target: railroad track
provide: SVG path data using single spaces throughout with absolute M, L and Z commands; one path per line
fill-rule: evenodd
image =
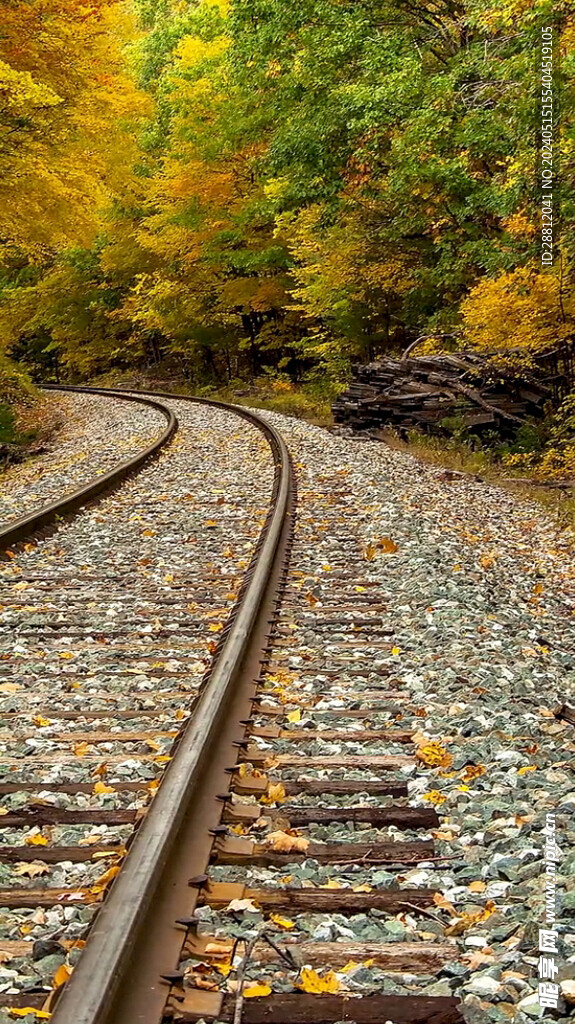
M 58 968 L 52 994 L 31 983 L 6 997 L 7 1008 L 40 1007 L 58 1024 L 119 1024 L 220 1021 L 236 1024 L 335 1024 L 339 1021 L 453 1024 L 463 1019 L 455 990 L 462 972 L 460 926 L 466 917 L 481 926 L 484 898 L 476 895 L 477 913 L 456 914 L 441 890 L 441 865 L 457 861 L 434 805 L 411 800 L 429 787 L 424 774 L 446 754 L 418 731 L 418 697 L 389 668 L 396 647 L 370 552 L 352 577 L 348 570 L 357 544 L 347 528 L 345 469 L 338 478 L 305 480 L 306 498 L 298 513 L 293 469 L 283 439 L 270 425 L 247 413 L 234 445 L 231 422 L 238 412 L 163 396 L 191 434 L 177 458 L 197 471 L 199 454 L 210 457 L 209 445 L 198 448 L 197 425 L 224 437 L 225 457 L 216 462 L 221 478 L 205 495 L 195 522 L 197 541 L 222 533 L 191 579 L 172 508 L 167 516 L 159 500 L 148 505 L 155 478 L 163 476 L 165 492 L 183 494 L 179 470 L 171 476 L 169 447 L 154 465 L 67 527 L 100 518 L 107 501 L 144 518 L 138 537 L 151 530 L 144 554 L 131 546 L 121 566 L 105 576 L 107 606 L 129 613 L 90 635 L 89 652 L 102 640 L 97 662 L 78 663 L 92 598 L 102 580 L 89 572 L 86 588 L 49 566 L 49 576 L 38 576 L 37 551 L 19 552 L 8 566 L 41 592 L 50 582 L 52 603 L 62 585 L 67 612 L 43 606 L 41 624 L 23 608 L 35 644 L 55 626 L 74 659 L 55 643 L 60 662 L 52 690 L 42 690 L 43 665 L 31 666 L 30 712 L 22 713 L 16 691 L 0 722 L 6 733 L 32 714 L 54 749 L 18 755 L 25 769 L 0 787 L 5 802 L 3 864 L 18 864 L 17 876 L 0 896 L 16 932 L 15 963 L 41 928 L 75 971 Z M 329 565 L 326 561 L 325 524 L 305 511 L 311 494 L 317 509 L 338 506 L 341 531 L 329 537 Z M 144 594 L 128 579 L 138 561 L 144 569 Z M 46 700 L 59 701 L 64 679 L 70 708 L 53 710 Z M 68 885 L 57 885 L 56 866 L 65 863 Z M 439 920 L 446 907 L 456 921 L 450 929 Z M 82 668 L 82 692 L 75 691 L 75 663 Z M 229 501 L 236 504 L 225 524 L 218 522 Z M 23 556 L 32 559 L 31 579 L 24 578 Z M 29 878 L 25 865 L 44 866 Z M 229 572 L 223 565 L 232 542 Z M 59 546 L 64 529 L 50 539 Z

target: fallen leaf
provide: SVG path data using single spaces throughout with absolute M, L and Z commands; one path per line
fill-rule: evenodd
M 15 693 L 22 689 L 21 684 L 11 683 L 5 683 L 0 685 L 0 692 L 7 693 Z
M 309 840 L 303 837 L 296 835 L 292 835 L 282 831 L 276 831 L 267 835 L 264 840 L 264 845 L 269 846 L 278 852 L 285 852 L 287 853 L 295 851 L 300 852 L 306 852 L 309 846 Z
M 55 973 L 52 982 L 54 990 L 67 982 L 72 974 L 74 968 L 62 963 Z
M 270 914 L 270 920 L 279 927 L 284 929 L 289 930 L 295 927 L 295 922 L 289 919 L 283 917 L 277 914 Z
M 260 908 L 248 898 L 243 899 L 237 898 L 230 901 L 230 902 L 224 910 L 232 912 L 260 913 Z
M 36 835 L 27 836 L 25 839 L 25 844 L 32 846 L 44 846 L 48 845 L 49 840 L 41 834 L 34 834 Z
M 449 768 L 454 760 L 441 743 L 434 741 L 432 742 L 427 742 L 423 745 L 417 746 L 416 753 L 417 758 L 429 767 L 440 767 Z
M 291 712 L 287 714 L 287 720 L 291 723 L 299 723 L 301 720 L 301 711 L 302 710 L 298 709 Z
M 43 1010 L 32 1007 L 25 1007 L 19 1008 L 13 1007 L 9 1009 L 10 1015 L 14 1017 L 25 1017 L 29 1015 L 33 1015 L 39 1019 L 50 1019 L 52 1015 L 51 1013 Z
M 250 998 L 265 997 L 270 995 L 272 991 L 271 987 L 265 983 L 255 982 L 243 989 L 243 994 L 244 998 Z
M 51 724 L 51 720 L 46 718 L 40 715 L 33 716 L 33 722 L 36 726 L 41 727 L 46 727 Z
M 93 788 L 93 794 L 107 794 L 115 792 L 114 787 L 108 785 L 101 781 L 97 781 Z
M 90 892 L 95 895 L 99 894 L 105 890 L 110 882 L 116 877 L 120 870 L 119 865 L 115 865 L 110 868 L 101 876 L 97 880 L 95 884 L 91 887 Z
M 530 772 L 536 771 L 537 767 L 533 765 L 529 765 L 521 767 L 517 770 L 517 774 L 522 776 Z
M 14 870 L 14 873 L 19 876 L 26 876 L 32 878 L 50 873 L 48 865 L 40 861 L 33 861 L 31 862 L 24 862 L 17 864 Z
M 452 916 L 458 917 L 455 908 L 452 903 L 443 896 L 443 894 L 436 892 L 433 896 L 433 901 L 436 906 L 441 909 L 445 910 Z
M 432 790 L 427 793 L 423 795 L 422 799 L 428 802 L 430 802 L 434 805 L 438 806 L 446 802 L 446 798 L 440 791 L 436 790 Z
M 269 784 L 265 795 L 260 798 L 260 803 L 267 805 L 275 803 L 281 803 L 285 801 L 286 797 L 286 792 L 282 783 Z
M 84 742 L 74 744 L 73 749 L 74 754 L 79 757 L 83 757 L 86 756 L 90 748 L 88 743 Z
M 483 892 L 486 888 L 486 883 L 480 880 L 476 880 L 478 881 L 473 881 L 468 885 L 468 889 L 472 892 Z
M 310 968 L 302 968 L 300 976 L 300 981 L 296 983 L 296 986 L 308 994 L 337 993 L 341 987 L 340 983 L 334 972 L 329 970 L 322 978 L 317 972 Z
M 464 770 L 463 779 L 466 781 L 479 777 L 485 774 L 487 770 L 485 766 L 481 764 L 476 765 L 467 765 Z
M 387 537 L 381 537 L 376 543 L 377 548 L 385 553 L 394 553 L 398 551 L 398 546 L 391 538 Z

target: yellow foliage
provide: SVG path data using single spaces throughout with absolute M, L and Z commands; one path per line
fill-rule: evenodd
M 483 278 L 472 290 L 461 306 L 466 341 L 476 348 L 488 352 L 496 350 L 522 349 L 535 352 L 552 347 L 568 334 L 572 327 L 575 305 L 572 291 L 561 290 L 560 275 L 532 268 L 521 268 L 512 272 L 501 273 L 497 278 Z

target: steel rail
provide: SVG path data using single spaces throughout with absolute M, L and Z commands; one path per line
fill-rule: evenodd
M 147 814 L 136 834 L 125 861 L 90 931 L 85 949 L 55 1008 L 52 1024 L 104 1024 L 112 1010 L 114 1001 L 133 968 L 133 956 L 138 937 L 153 905 L 155 892 L 201 780 L 208 758 L 217 745 L 220 728 L 226 717 L 227 707 L 234 694 L 234 686 L 256 625 L 289 515 L 292 475 L 289 453 L 281 435 L 256 414 L 242 408 L 213 401 L 160 392 L 158 396 L 210 405 L 238 415 L 256 425 L 266 436 L 272 449 L 275 464 L 274 485 L 269 514 L 261 533 L 257 553 L 251 565 L 219 653 L 200 694 L 197 705 Z
M 35 512 L 19 517 L 0 530 L 0 552 L 4 551 L 12 545 L 33 536 L 39 529 L 52 523 L 58 518 L 76 511 L 98 496 L 123 482 L 127 477 L 160 451 L 172 437 L 178 426 L 177 419 L 170 409 L 154 399 L 118 392 L 113 396 L 148 406 L 160 412 L 167 421 L 166 428 L 154 441 L 136 455 L 120 463 L 115 467 L 96 477 L 64 497 L 44 506 Z M 111 392 L 100 388 L 51 385 L 43 385 L 44 390 L 87 393 L 112 397 Z

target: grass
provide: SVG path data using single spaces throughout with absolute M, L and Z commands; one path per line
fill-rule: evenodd
M 221 387 L 209 386 L 193 388 L 183 377 L 171 375 L 167 378 L 161 375 L 161 369 L 159 373 L 114 372 L 99 376 L 88 382 L 94 386 L 109 387 L 130 387 L 153 390 L 171 390 L 190 395 L 274 412 L 304 420 L 315 425 L 326 427 L 334 425 L 330 406 L 337 392 L 317 394 L 311 386 L 297 386 L 280 379 L 259 378 L 252 382 L 237 380 Z
M 571 488 L 546 489 L 525 478 L 526 470 L 521 470 L 521 477 L 510 468 L 503 465 L 495 452 L 488 449 L 474 449 L 466 442 L 427 435 L 413 430 L 407 440 L 402 440 L 394 430 L 382 431 L 382 439 L 392 448 L 407 452 L 422 461 L 432 465 L 478 477 L 484 482 L 501 488 L 524 500 L 541 505 L 552 515 L 563 529 L 573 530 L 575 526 L 575 497 Z

